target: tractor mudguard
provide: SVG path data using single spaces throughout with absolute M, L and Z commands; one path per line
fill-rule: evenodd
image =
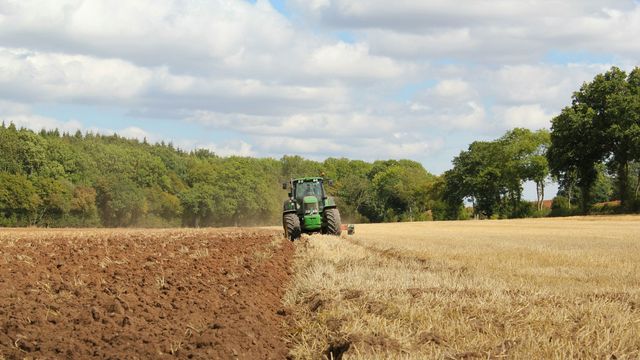
M 296 202 L 290 199 L 286 200 L 285 200 L 283 204 L 283 213 L 295 213 L 297 209 L 296 208 Z
M 333 197 L 327 197 L 324 201 L 324 207 L 325 209 L 332 208 L 336 208 L 337 206 Z

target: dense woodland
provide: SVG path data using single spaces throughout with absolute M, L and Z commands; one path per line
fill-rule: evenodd
M 164 143 L 154 144 L 120 137 L 78 132 L 72 134 L 44 130 L 38 133 L 3 123 L 0 129 L 0 226 L 138 226 L 149 227 L 172 226 L 222 226 L 276 224 L 280 223 L 282 202 L 287 196 L 280 183 L 293 177 L 323 174 L 336 181 L 327 191 L 337 199 L 344 220 L 358 222 L 380 222 L 482 218 L 500 218 L 638 211 L 640 183 L 640 70 L 635 68 L 629 75 L 616 67 L 585 84 L 574 94 L 572 103 L 553 119 L 551 130 L 512 129 L 496 140 L 475 142 L 453 159 L 453 168 L 440 176 L 430 174 L 420 163 L 409 160 L 365 161 L 333 158 L 318 162 L 294 156 L 279 158 L 221 157 L 207 150 L 184 151 Z M 550 181 L 558 181 L 561 189 L 550 210 L 543 206 L 545 187 Z M 522 201 L 523 184 L 528 181 L 535 183 L 538 191 L 538 202 Z M 620 199 L 620 204 L 601 204 Z

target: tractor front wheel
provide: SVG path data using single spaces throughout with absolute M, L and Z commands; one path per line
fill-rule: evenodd
M 340 214 L 337 208 L 331 208 L 325 210 L 326 230 L 326 234 L 330 235 L 341 236 L 341 221 Z
M 299 219 L 296 213 L 288 213 L 283 215 L 283 225 L 286 238 L 292 241 L 296 240 L 296 239 L 300 238 L 301 234 L 301 228 Z

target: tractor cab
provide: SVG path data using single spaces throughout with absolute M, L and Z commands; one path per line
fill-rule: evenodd
M 325 198 L 325 192 L 323 186 L 323 182 L 321 178 L 315 178 L 311 179 L 298 179 L 292 181 L 293 189 L 293 194 L 295 194 L 295 199 L 298 203 L 300 205 L 304 207 L 304 204 L 311 203 L 311 198 L 316 198 L 316 205 Z

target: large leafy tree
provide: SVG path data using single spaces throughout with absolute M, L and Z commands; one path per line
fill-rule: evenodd
M 545 183 L 549 175 L 549 167 L 546 155 L 547 150 L 550 144 L 550 136 L 548 131 L 543 129 L 535 132 L 527 129 L 517 128 L 508 132 L 497 141 L 500 142 L 505 153 L 506 162 L 503 167 L 507 178 L 507 184 L 511 194 L 512 206 L 512 211 L 517 212 L 522 196 L 522 181 L 533 181 L 536 185 L 537 200 L 536 205 L 538 210 L 542 210 L 542 203 L 544 200 L 544 195 Z
M 603 145 L 604 141 L 601 137 L 592 120 L 595 114 L 594 110 L 583 105 L 575 105 L 563 109 L 560 114 L 552 120 L 551 145 L 548 154 L 549 163 L 552 174 L 563 181 L 570 181 L 575 177 L 582 194 L 582 208 L 585 213 L 591 201 L 590 194 L 597 175 L 596 166 L 604 157 Z
M 572 104 L 564 109 L 553 121 L 551 136 L 551 148 L 548 156 L 553 174 L 562 181 L 575 177 L 581 190 L 583 211 L 587 212 L 592 200 L 591 193 L 598 174 L 595 166 L 603 161 L 616 174 L 617 192 L 622 204 L 626 207 L 634 194 L 630 188 L 630 167 L 640 160 L 638 149 L 640 145 L 640 69 L 636 68 L 628 75 L 617 67 L 612 67 L 609 71 L 598 75 L 590 82 L 584 84 L 573 96 Z
M 33 183 L 41 200 L 36 212 L 35 223 L 41 225 L 49 226 L 70 213 L 73 195 L 73 186 L 69 181 L 62 179 L 57 179 L 46 177 L 34 177 Z
M 35 223 L 36 219 L 36 211 L 42 202 L 35 188 L 31 182 L 25 175 L 19 174 L 0 173 L 0 225 L 30 225 Z

